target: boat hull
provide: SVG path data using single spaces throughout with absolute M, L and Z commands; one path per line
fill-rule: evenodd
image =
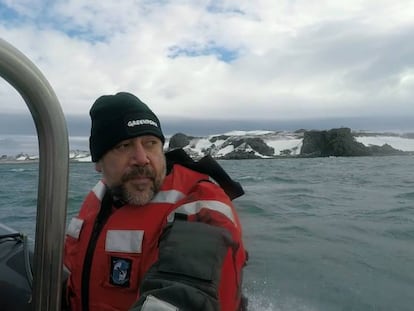
M 30 241 L 21 239 L 18 232 L 0 223 L 0 306 L 0 310 L 5 311 L 27 311 L 32 310 L 31 301 L 32 289 L 29 274 L 28 276 L 27 267 L 32 267 L 34 245 Z M 25 253 L 25 247 L 27 247 L 28 253 L 28 257 Z M 29 265 L 28 265 L 27 260 L 29 260 Z

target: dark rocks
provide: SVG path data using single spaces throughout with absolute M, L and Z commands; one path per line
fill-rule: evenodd
M 272 157 L 274 154 L 274 148 L 270 147 L 264 142 L 262 138 L 256 137 L 228 136 L 230 135 L 218 135 L 210 138 L 209 141 L 211 145 L 201 150 L 202 154 L 201 156 L 209 154 L 214 157 L 222 159 L 251 159 L 267 157 Z M 192 157 L 197 157 L 192 148 L 200 138 L 198 138 L 181 133 L 177 133 L 172 136 L 169 141 L 168 150 L 179 148 L 184 148 L 188 153 L 192 153 Z M 221 156 L 216 154 L 220 151 L 219 150 L 230 146 L 234 147 L 232 151 Z M 219 147 L 215 145 L 220 141 L 223 143 Z
M 371 155 L 375 156 L 390 155 L 403 155 L 406 153 L 403 151 L 395 149 L 391 146 L 387 144 L 383 144 L 385 145 L 379 146 L 374 145 L 366 147 L 370 149 Z
M 263 139 L 257 137 L 251 138 L 253 137 L 248 137 L 246 138 L 239 138 L 230 140 L 228 144 L 230 144 L 240 153 L 245 152 L 246 154 L 247 155 L 255 151 L 260 154 L 266 156 L 273 156 L 274 154 L 274 148 L 268 146 L 263 140 Z
M 214 143 L 219 140 L 226 140 L 231 136 L 225 135 L 218 135 L 216 136 L 212 136 L 214 137 L 210 138 L 210 142 L 213 143 Z
M 300 157 L 359 156 L 399 155 L 408 153 L 394 149 L 391 145 L 375 146 L 367 146 L 355 140 L 356 135 L 365 136 L 369 136 L 363 133 L 353 133 L 350 128 L 338 128 L 329 130 L 317 131 L 316 130 L 308 131 L 302 129 L 298 130 L 293 133 L 275 132 L 253 133 L 246 132 L 246 135 L 236 135 L 224 134 L 206 137 L 196 137 L 187 135 L 182 133 L 178 133 L 172 136 L 169 141 L 168 150 L 182 148 L 194 158 L 200 158 L 206 155 L 219 159 L 243 159 Z M 297 141 L 293 144 L 288 148 L 278 151 L 266 142 L 282 140 L 285 142 L 290 139 Z
M 256 155 L 254 151 L 245 151 L 235 150 L 221 157 L 220 158 L 220 159 L 231 160 L 250 159 L 256 159 L 263 158 L 257 155 Z
M 191 140 L 193 137 L 185 135 L 186 134 L 180 133 L 175 133 L 170 139 L 168 148 L 171 150 L 172 149 L 182 148 L 190 144 Z
M 348 128 L 340 128 L 336 129 L 332 129 L 328 131 L 309 131 L 304 133 L 303 143 L 300 154 L 303 157 L 316 157 L 339 156 L 359 156 L 382 155 L 386 155 L 401 154 L 402 151 L 397 150 L 388 145 L 386 146 L 372 146 L 368 147 L 363 144 L 356 141 L 350 129 Z

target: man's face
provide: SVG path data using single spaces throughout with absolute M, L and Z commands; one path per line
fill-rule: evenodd
M 104 181 L 109 188 L 119 197 L 130 204 L 137 205 L 143 205 L 148 203 L 160 189 L 166 174 L 166 162 L 162 143 L 160 139 L 151 135 L 146 135 L 124 140 L 119 143 L 102 157 L 96 165 L 96 170 L 102 172 Z

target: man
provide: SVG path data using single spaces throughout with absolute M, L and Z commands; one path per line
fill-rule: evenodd
M 70 274 L 67 284 L 66 299 L 71 311 L 160 310 L 221 310 L 225 311 L 242 310 L 244 304 L 241 293 L 242 269 L 247 259 L 242 240 L 241 225 L 230 199 L 220 186 L 210 180 L 208 175 L 168 160 L 163 151 L 164 137 L 158 117 L 133 94 L 122 92 L 115 95 L 105 95 L 97 99 L 90 110 L 91 121 L 90 152 L 97 171 L 102 173 L 102 178 L 85 199 L 78 216 L 72 219 L 67 229 L 64 263 Z M 183 164 L 191 162 L 184 158 Z M 193 169 L 198 166 L 192 162 Z

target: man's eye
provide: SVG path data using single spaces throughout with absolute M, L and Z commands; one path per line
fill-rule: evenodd
M 130 143 L 123 143 L 119 144 L 114 148 L 121 151 L 122 150 L 127 149 L 130 145 Z
M 157 140 L 153 139 L 155 140 L 149 140 L 145 142 L 146 145 L 150 147 L 151 146 L 157 145 L 158 141 L 157 143 Z

